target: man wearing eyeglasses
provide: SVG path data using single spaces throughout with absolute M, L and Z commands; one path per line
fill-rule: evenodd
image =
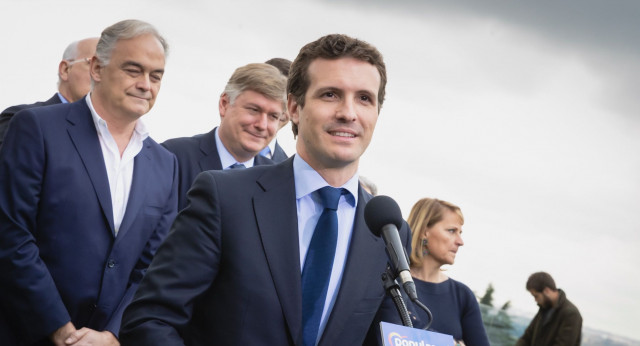
M 68 45 L 59 64 L 58 73 L 58 92 L 47 101 L 18 105 L 7 108 L 0 115 L 0 146 L 2 143 L 10 121 L 14 114 L 21 110 L 29 108 L 77 101 L 89 92 L 91 85 L 89 70 L 90 60 L 95 54 L 98 37 L 92 37 L 73 42 Z

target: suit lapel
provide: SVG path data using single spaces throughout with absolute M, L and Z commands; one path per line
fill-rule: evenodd
M 118 238 L 121 238 L 129 229 L 135 218 L 138 216 L 146 197 L 146 187 L 149 180 L 151 166 L 148 161 L 152 160 L 148 154 L 149 147 L 148 140 L 144 140 L 142 149 L 134 159 L 134 169 L 130 191 L 126 209 L 118 234 Z
M 200 140 L 200 149 L 203 155 L 200 159 L 199 163 L 201 171 L 212 170 L 223 170 L 222 164 L 220 160 L 217 148 L 215 137 L 215 133 L 216 127 L 211 131 L 203 136 Z
M 380 277 L 388 259 L 384 256 L 383 243 L 373 235 L 364 222 L 364 207 L 371 197 L 363 193 L 362 187 L 359 187 L 359 196 L 356 210 L 353 233 L 338 295 L 319 344 L 324 345 L 340 344 L 340 336 L 344 328 L 349 326 L 349 322 L 362 300 L 357 297 L 368 297 L 367 291 L 374 289 L 373 285 L 377 284 L 382 287 Z
M 70 124 L 67 131 L 82 161 L 91 181 L 105 217 L 113 234 L 114 234 L 114 226 L 112 205 L 109 184 L 103 157 L 96 129 L 92 119 L 91 113 L 83 98 L 81 101 L 71 104 L 67 120 Z
M 299 253 L 297 214 L 295 187 L 293 176 L 293 159 L 276 166 L 258 179 L 258 184 L 266 191 L 256 194 L 253 200 L 254 210 L 256 216 L 258 227 L 268 264 L 284 315 L 292 337 L 297 343 L 301 336 L 302 309 L 301 284 L 301 273 Z

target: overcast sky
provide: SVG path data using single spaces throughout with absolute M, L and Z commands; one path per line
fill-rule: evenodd
M 132 1 L 114 0 L 109 2 L 0 0 L 0 45 L 3 49 L 0 68 L 0 108 L 48 99 L 55 91 L 57 65 L 66 45 L 76 39 L 99 35 L 103 28 L 125 18 L 145 19 L 158 27 L 172 45 L 163 85 L 154 109 L 143 118 L 157 141 L 206 132 L 219 123 L 216 100 L 235 67 L 276 57 L 294 58 L 301 46 L 327 33 L 344 33 L 373 43 L 384 54 L 388 71 L 387 95 L 370 148 L 361 160 L 360 173 L 376 182 L 381 193 L 396 198 L 406 218 L 414 202 L 423 197 L 437 197 L 460 205 L 465 216 L 464 235 L 465 244 L 447 273 L 481 295 L 489 283 L 494 284 L 496 305 L 511 299 L 512 309 L 533 315 L 538 308 L 524 286 L 530 272 L 548 270 L 582 313 L 586 326 L 640 339 L 636 322 L 640 304 L 640 254 L 640 99 L 637 85 L 640 78 L 640 3 L 636 1 L 408 1 L 240 1 L 217 3 L 213 1 Z M 278 136 L 289 155 L 296 147 L 288 126 Z

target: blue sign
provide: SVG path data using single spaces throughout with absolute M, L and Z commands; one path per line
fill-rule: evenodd
M 385 322 L 380 322 L 383 342 L 385 346 L 450 346 L 454 345 L 454 341 L 451 335 L 444 334 L 413 328 L 398 325 Z

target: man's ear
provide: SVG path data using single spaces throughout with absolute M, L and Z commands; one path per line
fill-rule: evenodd
M 65 60 L 61 60 L 59 64 L 58 73 L 60 80 L 65 81 L 69 80 L 68 79 L 68 71 L 70 66 L 68 61 Z
M 91 58 L 90 67 L 90 75 L 92 80 L 96 82 L 102 81 L 101 80 L 101 73 L 104 67 L 95 55 Z
M 219 110 L 220 118 L 223 119 L 226 113 L 226 111 L 230 104 L 229 100 L 229 96 L 225 93 L 224 93 L 220 96 L 219 101 Z
M 300 108 L 293 94 L 289 94 L 288 97 L 287 108 L 289 113 L 290 119 L 290 121 L 297 125 L 299 124 L 299 112 Z

